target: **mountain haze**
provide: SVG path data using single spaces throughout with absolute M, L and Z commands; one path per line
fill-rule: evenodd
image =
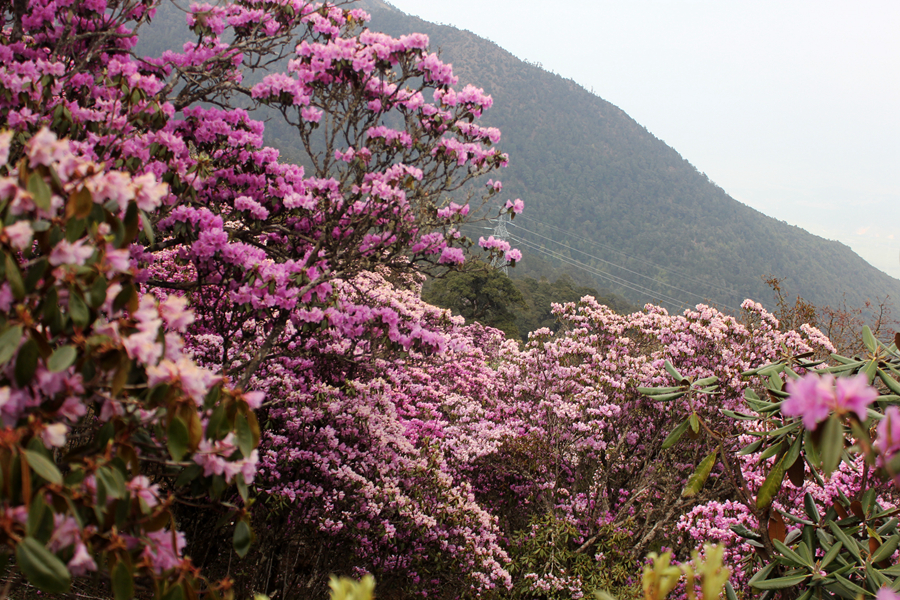
M 504 184 L 504 197 L 525 199 L 526 210 L 508 230 L 530 243 L 519 244 L 525 257 L 515 271 L 529 274 L 529 255 L 534 256 L 536 246 L 593 267 L 597 286 L 608 287 L 637 302 L 660 300 L 669 307 L 700 302 L 707 298 L 724 307 L 736 307 L 746 297 L 766 302 L 772 297 L 763 276 L 781 277 L 789 291 L 817 304 L 837 304 L 844 300 L 857 305 L 876 297 L 900 298 L 900 282 L 870 265 L 844 244 L 824 239 L 770 217 L 735 200 L 672 149 L 616 107 L 569 80 L 521 60 L 491 42 L 469 32 L 412 17 L 379 0 L 366 0 L 363 4 L 372 14 L 371 28 L 395 35 L 417 31 L 427 33 L 444 60 L 452 63 L 461 84 L 473 83 L 492 95 L 495 103 L 482 120 L 502 130 L 501 149 L 510 155 L 510 166 L 499 175 Z

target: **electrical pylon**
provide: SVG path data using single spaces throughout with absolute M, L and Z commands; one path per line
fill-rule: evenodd
M 493 237 L 498 240 L 509 241 L 509 234 L 506 225 L 510 220 L 509 214 L 501 214 L 497 220 L 491 220 L 496 222 L 493 232 Z M 504 256 L 495 256 L 491 262 L 491 266 L 500 270 L 506 275 L 508 276 L 508 263 Z

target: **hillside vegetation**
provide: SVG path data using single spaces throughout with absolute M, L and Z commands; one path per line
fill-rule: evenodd
M 777 276 L 792 290 L 815 304 L 861 304 L 878 296 L 900 298 L 900 282 L 868 264 L 845 245 L 822 238 L 768 216 L 738 202 L 672 149 L 618 108 L 575 83 L 519 59 L 493 43 L 471 33 L 411 17 L 382 2 L 367 0 L 364 5 L 372 14 L 371 28 L 397 35 L 417 30 L 427 33 L 444 60 L 452 63 L 461 83 L 472 82 L 492 95 L 495 103 L 483 121 L 502 130 L 501 149 L 510 154 L 510 165 L 502 174 L 504 197 L 524 198 L 527 209 L 509 230 L 538 245 L 632 283 L 635 290 L 618 284 L 608 277 L 595 275 L 595 287 L 609 287 L 638 303 L 657 300 L 673 308 L 679 302 L 691 305 L 707 298 L 727 310 L 749 297 L 766 302 L 772 296 L 762 277 Z M 517 276 L 529 275 L 529 258 L 537 251 L 521 244 L 525 258 L 516 269 Z M 567 248 L 537 235 L 566 243 Z

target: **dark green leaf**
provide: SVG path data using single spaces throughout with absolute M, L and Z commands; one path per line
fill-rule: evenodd
M 37 207 L 46 211 L 50 209 L 52 193 L 49 186 L 38 172 L 34 172 L 29 177 L 27 185 L 28 192 L 32 195 L 34 203 Z
M 103 275 L 99 275 L 94 281 L 90 290 L 90 306 L 95 309 L 97 309 L 105 302 L 108 285 L 108 280 Z
M 234 531 L 233 544 L 235 550 L 239 557 L 243 558 L 249 551 L 251 543 L 251 531 L 249 526 L 243 519 L 237 523 Z
M 692 497 L 698 494 L 705 484 L 712 469 L 715 464 L 718 453 L 718 448 L 703 459 L 689 479 L 687 484 L 682 492 L 682 497 Z
M 67 345 L 56 349 L 47 361 L 47 369 L 52 372 L 61 372 L 65 370 L 74 363 L 77 356 L 77 351 L 75 347 Z
M 0 337 L 0 366 L 4 365 L 12 358 L 19 346 L 22 337 L 23 329 L 19 324 L 6 330 Z
M 48 482 L 55 484 L 62 484 L 63 480 L 61 473 L 55 464 L 41 453 L 31 450 L 23 449 L 22 451 L 25 455 L 27 461 L 32 470 Z
M 174 461 L 181 461 L 187 451 L 189 442 L 189 434 L 187 426 L 181 418 L 176 416 L 172 420 L 167 430 L 167 448 Z
M 730 528 L 733 532 L 742 537 L 748 539 L 752 539 L 761 540 L 762 536 L 758 533 L 749 529 L 745 526 L 738 523 L 730 526 Z
M 814 499 L 811 494 L 807 492 L 804 497 L 804 508 L 807 515 L 809 519 L 815 523 L 819 523 L 821 519 L 817 506 Z
M 244 415 L 238 413 L 235 424 L 238 446 L 244 458 L 249 458 L 253 448 L 253 436 L 248 422 Z
M 39 354 L 39 348 L 36 342 L 32 339 L 28 339 L 21 347 L 16 360 L 15 371 L 15 380 L 19 387 L 24 387 L 30 383 L 34 375 L 37 366 Z
M 890 557 L 900 544 L 900 535 L 893 535 L 874 552 L 871 558 L 872 562 L 877 563 Z
M 746 446 L 740 450 L 737 454 L 741 456 L 751 454 L 757 451 L 762 444 L 764 440 L 759 439 Z
M 201 466 L 194 463 L 183 470 L 176 479 L 175 484 L 176 487 L 180 487 L 188 485 L 202 473 L 203 469 Z
M 664 440 L 661 448 L 664 450 L 670 448 L 678 442 L 689 426 L 689 419 L 685 419 L 682 423 L 677 426 Z
M 824 429 L 820 443 L 821 445 L 820 452 L 822 459 L 822 468 L 826 477 L 830 475 L 838 466 L 844 447 L 844 436 L 843 427 L 839 418 L 837 415 L 832 414 L 825 423 Z
M 31 537 L 26 537 L 16 546 L 16 561 L 19 568 L 30 583 L 40 590 L 48 593 L 55 594 L 67 593 L 71 585 L 71 576 L 63 562 L 35 539 Z
M 70 290 L 68 302 L 70 315 L 75 326 L 82 329 L 89 323 L 89 311 L 87 306 L 81 297 L 74 290 L 70 288 Z
M 900 383 L 881 369 L 877 369 L 877 373 L 879 377 L 886 386 L 895 394 L 900 394 Z
M 845 533 L 838 524 L 833 521 L 828 521 L 829 526 L 835 536 L 843 545 L 846 549 L 850 551 L 859 563 L 863 563 L 859 550 L 859 545 Z
M 821 560 L 819 568 L 823 571 L 838 555 L 843 546 L 842 542 L 837 541 L 826 553 L 822 560 Z
M 791 566 L 813 566 L 809 564 L 796 552 L 777 539 L 773 539 L 772 542 L 778 552 L 782 554 L 783 558 L 786 559 Z
M 5 254 L 5 275 L 13 295 L 18 301 L 25 297 L 25 285 L 17 262 L 10 254 Z
M 767 476 L 758 493 L 757 501 L 756 505 L 759 510 L 763 510 L 769 507 L 780 490 L 785 472 L 782 459 L 777 462 Z
M 810 576 L 809 574 L 803 574 L 797 575 L 776 578 L 763 581 L 759 581 L 753 584 L 753 587 L 762 590 L 779 590 L 797 586 Z
M 173 586 L 163 595 L 161 600 L 184 600 L 184 592 L 180 583 Z
M 765 580 L 768 576 L 774 569 L 777 565 L 774 563 L 770 563 L 764 567 L 759 571 L 749 580 L 748 584 L 752 587 L 756 587 L 757 583 Z
M 112 584 L 115 600 L 132 600 L 134 597 L 134 585 L 133 576 L 128 566 L 124 561 L 120 560 L 116 565 L 112 572 Z

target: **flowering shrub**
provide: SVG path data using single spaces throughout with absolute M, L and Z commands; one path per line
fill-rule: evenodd
M 7 164 L 11 133 L 0 133 L 0 205 L 4 226 L 0 233 L 4 264 L 0 298 L 2 320 L 0 393 L 3 547 L 32 585 L 53 594 L 68 591 L 72 577 L 102 571 L 110 573 L 116 596 L 133 594 L 135 576 L 158 578 L 161 589 L 207 587 L 183 553 L 184 534 L 176 528 L 172 510 L 175 498 L 219 496 L 227 483 L 238 483 L 244 498 L 257 470 L 259 429 L 252 409 L 262 398 L 223 384 L 223 377 L 195 363 L 185 351 L 184 332 L 194 318 L 181 297 L 160 301 L 138 289 L 138 273 L 128 253 L 139 232 L 139 210 L 154 210 L 168 189 L 153 176 L 135 177 L 109 170 L 73 152 L 69 144 L 43 128 L 24 145 L 24 154 L 17 164 Z M 251 538 L 244 509 L 234 505 L 234 545 L 239 554 L 245 554 Z M 209 590 L 227 589 L 216 583 Z
M 744 553 L 754 546 L 761 566 L 745 585 L 763 591 L 789 588 L 804 591 L 803 598 L 823 593 L 847 597 L 861 593 L 886 595 L 885 586 L 896 586 L 894 561 L 900 538 L 896 518 L 896 492 L 888 485 L 896 473 L 895 446 L 892 421 L 897 415 L 895 406 L 900 360 L 896 344 L 884 346 L 865 327 L 863 331 L 866 356 L 850 358 L 833 355 L 836 365 L 831 367 L 805 360 L 809 355 L 784 355 L 780 360 L 749 371 L 746 375 L 764 376 L 765 401 L 752 389 L 746 390 L 746 410 L 722 412 L 743 425 L 744 433 L 730 439 L 707 432 L 718 443 L 722 458 L 742 459 L 744 479 L 731 521 L 710 516 L 711 504 L 695 512 L 693 520 L 719 523 L 717 532 L 700 529 L 688 519 L 683 523 L 699 540 L 710 534 L 724 541 L 739 541 Z M 710 470 L 701 464 L 695 474 L 701 488 Z M 744 559 L 742 569 L 751 570 L 755 561 Z M 669 390 L 648 390 L 656 398 L 666 394 Z M 877 381 L 881 390 L 870 385 Z
M 476 122 L 493 101 L 473 85 L 457 89 L 452 69 L 427 50 L 427 36 L 415 34 L 396 39 L 365 29 L 366 12 L 295 0 L 253 0 L 191 7 L 186 20 L 197 41 L 158 57 L 134 58 L 137 31 L 156 14 L 154 0 L 65 3 L 31 0 L 0 9 L 0 116 L 5 265 L 0 293 L 6 373 L 0 393 L 4 421 L 5 542 L 30 582 L 49 591 L 67 590 L 71 578 L 98 569 L 111 577 L 117 597 L 130 597 L 134 576 L 156 577 L 162 597 L 205 585 L 181 554 L 186 541 L 174 524 L 189 508 L 173 509 L 178 499 L 211 499 L 223 522 L 236 523 L 232 539 L 240 556 L 249 550 L 251 517 L 248 484 L 257 482 L 258 413 L 266 421 L 263 489 L 270 504 L 285 503 L 291 520 L 323 532 L 354 532 L 356 566 L 404 573 L 442 551 L 459 570 L 472 571 L 461 588 L 478 590 L 508 584 L 493 520 L 472 499 L 466 484 L 450 475 L 441 453 L 407 436 L 406 424 L 394 418 L 392 383 L 377 380 L 404 356 L 442 352 L 451 339 L 426 323 L 431 314 L 409 314 L 374 277 L 399 282 L 426 267 L 460 265 L 471 242 L 458 232 L 471 207 L 446 201 L 444 196 L 508 160 L 494 147 L 500 132 Z M 235 94 L 280 111 L 309 150 L 307 168 L 279 162 L 278 151 L 262 145 L 263 125 L 232 105 Z M 382 534 L 396 530 L 403 542 L 421 537 L 407 559 L 383 558 Z M 287 73 L 270 73 L 254 86 L 243 86 L 243 70 L 290 57 Z M 351 464 L 371 441 L 385 450 L 359 460 L 368 480 L 351 474 Z M 331 441 L 343 436 L 339 465 L 318 463 Z M 334 496 L 309 495 L 315 472 Z M 300 456 L 270 457 L 286 444 L 300 443 Z M 360 511 L 358 516 L 340 517 L 332 500 Z M 373 521 L 384 523 L 382 533 L 365 533 Z M 523 208 L 518 200 L 503 209 L 514 214 Z M 292 429 L 305 420 L 322 429 Z M 510 248 L 492 248 L 490 253 L 516 255 Z M 382 515 L 397 509 L 397 525 Z

